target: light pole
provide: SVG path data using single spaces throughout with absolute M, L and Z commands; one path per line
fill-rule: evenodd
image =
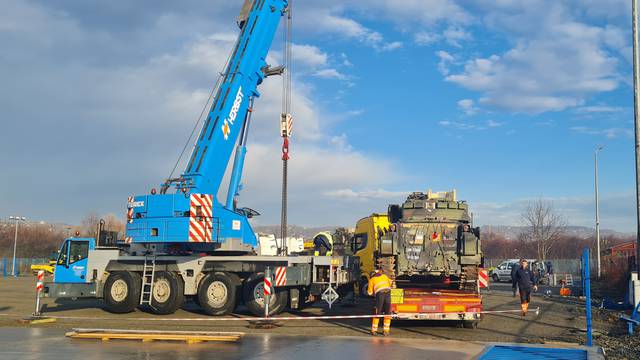
M 25 221 L 26 219 L 25 217 L 15 216 L 10 216 L 10 220 L 15 220 L 15 228 L 14 247 L 13 251 L 12 272 L 11 276 L 17 276 L 16 271 L 16 253 L 17 247 L 18 227 L 19 221 Z
M 640 59 L 638 39 L 638 0 L 632 0 L 632 28 L 633 50 L 634 104 L 634 117 L 635 143 L 636 197 L 636 261 L 637 273 L 640 273 L 640 88 Z
M 598 173 L 598 153 L 606 146 L 598 146 L 594 152 L 594 156 L 595 164 L 594 168 L 595 188 L 595 220 L 597 256 L 597 276 L 599 280 L 601 276 L 601 268 L 600 229 L 599 204 L 599 196 Z

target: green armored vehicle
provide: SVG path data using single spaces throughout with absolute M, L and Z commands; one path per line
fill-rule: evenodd
M 457 201 L 455 190 L 448 192 L 429 192 L 417 192 L 411 193 L 402 205 L 390 205 L 388 209 L 388 218 L 390 225 L 387 229 L 377 229 L 379 239 L 376 254 L 376 262 L 382 265 L 385 271 L 399 279 L 416 280 L 425 283 L 442 283 L 463 289 L 476 286 L 478 270 L 483 261 L 479 228 L 472 227 L 472 217 L 469 212 L 468 205 L 465 201 Z

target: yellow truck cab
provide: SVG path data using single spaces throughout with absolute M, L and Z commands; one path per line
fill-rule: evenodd
M 357 222 L 352 244 L 352 248 L 354 255 L 359 257 L 360 261 L 361 278 L 360 283 L 360 288 L 366 290 L 366 285 L 369 279 L 369 274 L 375 270 L 375 261 L 374 251 L 379 248 L 378 243 L 382 234 L 389 231 L 390 223 L 387 214 L 375 213 L 367 217 L 361 219 Z

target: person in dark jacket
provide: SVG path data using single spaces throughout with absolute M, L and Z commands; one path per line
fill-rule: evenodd
M 520 295 L 522 314 L 522 316 L 526 316 L 530 300 L 530 295 L 532 290 L 537 291 L 537 282 L 533 272 L 531 270 L 528 265 L 528 261 L 525 259 L 523 259 L 519 268 L 515 273 L 515 281 L 517 284 Z
M 513 298 L 514 296 L 515 298 L 517 289 L 515 275 L 517 271 L 520 267 L 521 263 L 522 263 L 523 259 L 521 258 L 518 263 L 513 265 L 511 269 L 511 276 L 512 284 Z

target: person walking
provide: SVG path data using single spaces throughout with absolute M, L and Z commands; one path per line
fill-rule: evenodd
M 367 293 L 371 296 L 375 295 L 375 304 L 374 315 L 384 315 L 383 335 L 387 337 L 390 333 L 391 315 L 391 280 L 383 273 L 381 268 L 379 266 L 369 279 Z M 375 337 L 378 333 L 379 317 L 374 317 L 372 320 L 371 335 Z
M 511 269 L 511 273 L 512 287 L 513 297 L 516 297 L 517 288 L 516 283 L 515 275 L 517 271 L 520 267 L 522 262 L 524 259 L 521 258 L 516 265 L 514 263 Z
M 517 284 L 520 295 L 521 307 L 522 312 L 522 316 L 526 316 L 528 311 L 528 307 L 530 302 L 531 291 L 537 291 L 537 282 L 533 272 L 531 270 L 528 265 L 528 261 L 525 259 L 523 259 L 519 268 L 515 274 L 515 281 Z

